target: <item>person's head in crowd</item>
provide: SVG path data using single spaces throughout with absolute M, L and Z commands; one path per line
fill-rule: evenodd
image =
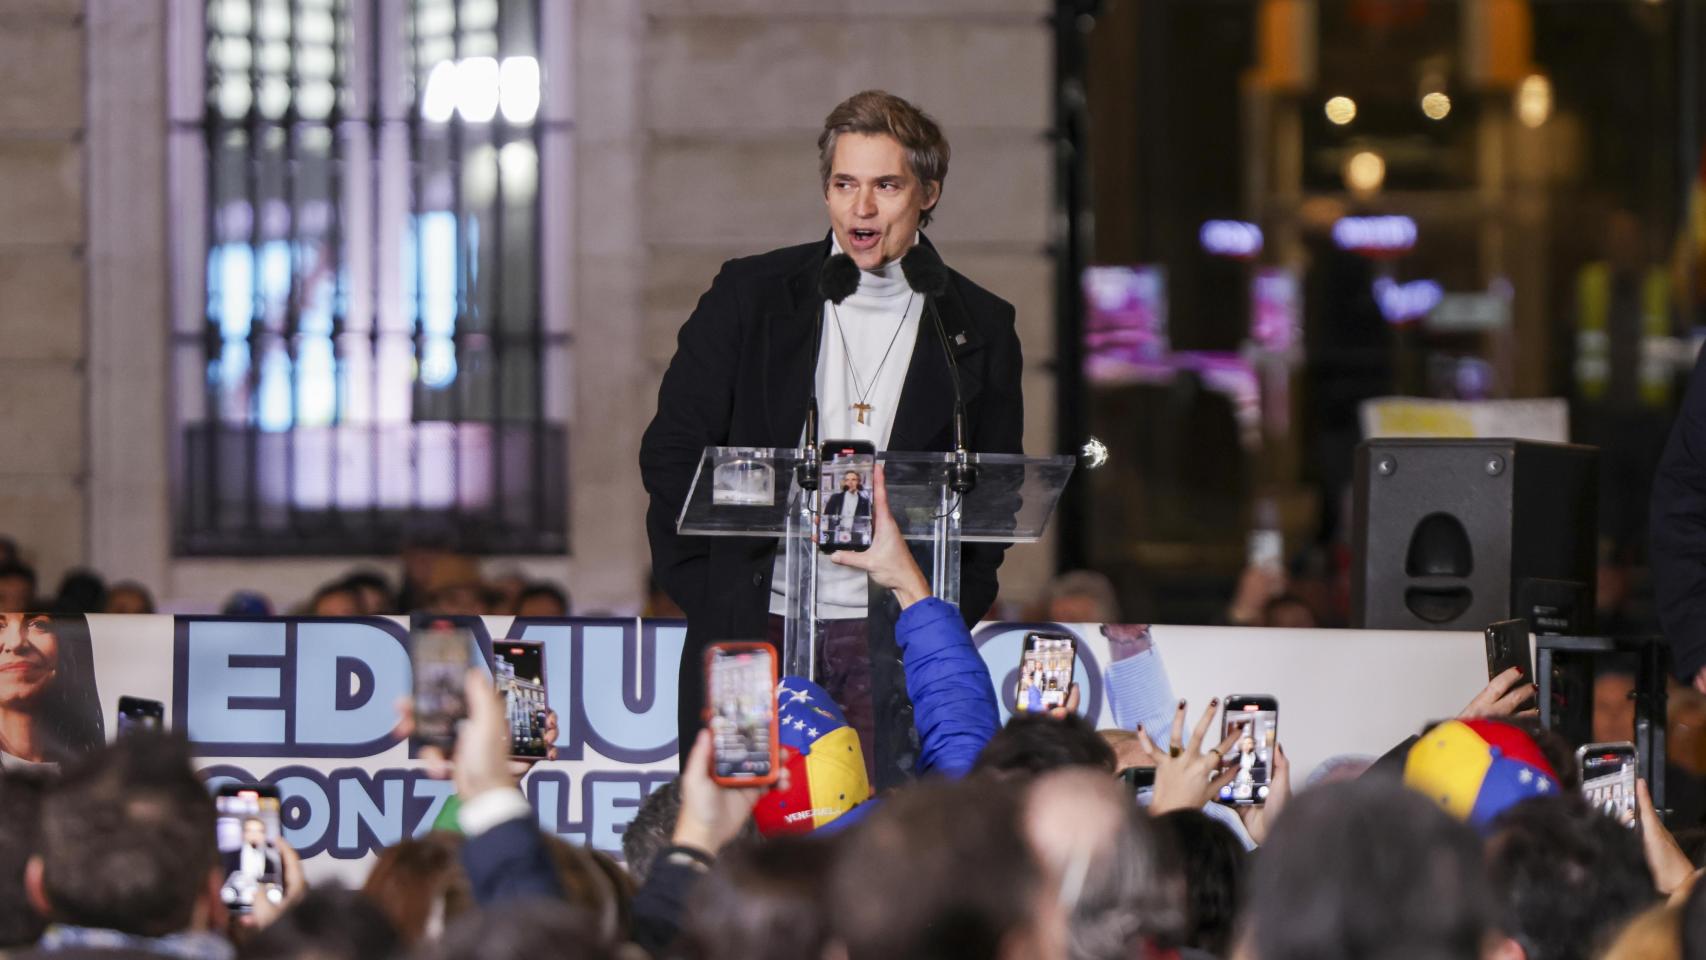
M 1635 729 L 1635 703 L 1634 698 L 1637 673 L 1637 664 L 1632 654 L 1595 657 L 1592 714 L 1593 742 L 1613 742 L 1633 740 Z
M 448 927 L 436 946 L 422 955 L 429 960 L 616 960 L 617 949 L 605 944 L 598 938 L 594 921 L 579 910 L 561 901 L 544 898 L 532 898 L 492 905 L 465 915 Z
M 1226 824 L 1197 809 L 1174 810 L 1155 818 L 1153 827 L 1168 840 L 1167 849 L 1177 857 L 1185 884 L 1185 916 L 1181 943 L 1216 956 L 1228 956 L 1232 946 L 1238 912 L 1242 902 L 1248 864 L 1248 854 L 1242 842 Z
M 924 781 L 892 794 L 843 837 L 843 846 L 830 871 L 828 893 L 831 946 L 849 960 L 963 960 L 974 958 L 1054 958 L 1064 955 L 1064 944 L 1049 938 L 1058 932 L 1057 903 L 1022 829 L 1022 793 L 1020 784 L 976 777 L 960 781 Z
M 1114 751 L 1089 723 L 1075 713 L 1058 719 L 1045 714 L 1015 714 L 1004 727 L 993 736 L 980 753 L 974 767 L 976 771 L 1008 776 L 1029 776 L 1068 766 L 1084 766 L 1113 773 L 1116 763 Z
M 92 570 L 78 568 L 67 571 L 61 580 L 51 607 L 52 613 L 66 615 L 102 613 L 105 609 L 106 587 L 104 580 Z
M 442 553 L 434 561 L 430 578 L 426 585 L 424 609 L 428 613 L 445 616 L 478 616 L 488 613 L 486 590 L 476 558 L 462 554 Z
M 487 597 L 486 601 L 488 610 L 493 613 L 504 614 L 519 614 L 519 606 L 522 595 L 532 581 L 525 572 L 517 569 L 510 569 L 488 579 L 486 583 Z
M 227 913 L 219 893 L 223 877 L 215 837 L 215 808 L 212 796 L 194 772 L 187 742 L 166 736 L 137 734 L 97 751 L 67 769 L 62 779 L 47 791 L 41 808 L 39 850 L 25 877 L 32 904 L 54 923 L 110 930 L 143 938 L 223 930 Z
M 1630 921 L 1601 956 L 1601 960 L 1685 960 L 1683 940 L 1683 918 L 1681 910 L 1667 905 L 1651 907 Z
M 34 569 L 18 561 L 14 560 L 7 563 L 0 563 L 0 612 L 7 613 L 34 612 L 37 606 L 36 597 L 37 578 Z
M 1281 814 L 1270 838 L 1254 858 L 1249 878 L 1247 904 L 1239 937 L 1238 956 L 1256 960 L 1355 960 L 1388 957 L 1476 960 L 1492 942 L 1494 911 L 1477 834 L 1428 800 L 1388 778 L 1367 778 L 1318 788 L 1297 795 Z
M 341 580 L 321 586 L 311 598 L 307 615 L 318 617 L 353 617 L 361 615 L 362 611 L 360 592 L 348 585 L 347 581 Z
M 1499 928 L 1522 948 L 1525 960 L 1586 960 L 1604 949 L 1626 921 L 1655 902 L 1654 882 L 1636 834 L 1588 805 L 1578 794 L 1529 800 L 1509 807 L 1495 819 L 1486 846 L 1487 869 L 1500 911 Z
M 384 912 L 374 902 L 359 893 L 336 887 L 312 889 L 265 927 L 247 939 L 242 950 L 242 960 L 388 960 L 402 955 L 406 946 Z
M 1445 721 L 1427 730 L 1409 750 L 1404 767 L 1404 783 L 1459 819 L 1484 830 L 1504 811 L 1524 801 L 1558 795 L 1575 786 L 1573 757 L 1565 744 L 1560 755 L 1556 747 L 1547 748 L 1555 736 L 1537 736 L 1537 728 L 1513 722 L 1481 718 Z
M 220 613 L 224 616 L 249 617 L 268 617 L 273 615 L 273 607 L 271 601 L 263 594 L 252 591 L 235 591 L 227 598 L 221 607 Z
M 46 927 L 46 920 L 30 906 L 25 884 L 26 869 L 29 862 L 39 851 L 39 824 L 42 799 L 49 782 L 46 775 L 28 772 L 14 772 L 0 779 L 0 842 L 0 902 L 7 905 L 0 913 L 0 951 L 34 944 Z
M 568 616 L 571 610 L 567 593 L 555 585 L 541 581 L 529 584 L 521 591 L 514 607 L 515 615 L 522 617 L 537 617 L 544 618 Z
M 1321 761 L 1305 778 L 1303 788 L 1307 789 L 1332 783 L 1348 781 L 1359 778 L 1373 766 L 1377 758 L 1362 754 L 1338 754 Z
M 417 838 L 407 838 L 382 849 L 368 874 L 361 892 L 381 909 L 407 947 L 438 938 L 445 926 L 474 908 L 472 889 L 460 861 L 462 835 L 435 830 Z
M 0 769 L 24 763 L 61 763 L 96 749 L 105 741 L 103 717 L 95 682 L 93 658 L 87 622 L 83 617 L 59 617 L 36 614 L 0 613 Z
M 1681 960 L 1706 960 L 1706 885 L 1697 881 L 1680 907 L 1681 939 Z
M 684 924 L 684 935 L 689 945 L 686 953 L 695 960 L 786 960 L 821 957 L 828 937 L 828 909 L 825 887 L 836 844 L 832 838 L 805 835 L 779 837 L 760 843 L 736 843 L 726 848 L 691 897 Z
M 358 569 L 348 574 L 343 581 L 345 586 L 356 593 L 361 615 L 385 615 L 398 613 L 395 596 L 388 580 L 383 574 L 371 569 Z
M 1318 620 L 1313 610 L 1305 600 L 1293 593 L 1284 593 L 1267 601 L 1262 612 L 1262 626 L 1284 628 L 1314 628 L 1318 626 Z
M 634 893 L 633 882 L 620 867 L 606 855 L 589 847 L 573 844 L 555 835 L 545 834 L 546 846 L 568 902 L 584 913 L 602 942 L 613 945 L 621 942 L 628 927 L 629 909 Z
M 105 612 L 109 614 L 152 614 L 156 612 L 154 599 L 147 589 L 135 581 L 122 581 L 109 587 L 107 592 Z
M 672 843 L 673 831 L 680 812 L 681 796 L 679 779 L 672 779 L 651 792 L 640 804 L 633 818 L 623 830 L 621 845 L 626 868 L 636 886 L 644 886 L 656 856 Z
M 1087 570 L 1074 570 L 1060 574 L 1051 581 L 1048 589 L 1046 619 L 1058 623 L 1117 623 L 1122 619 L 1115 589 L 1108 577 L 1098 572 Z
M 1139 946 L 1170 947 L 1180 938 L 1185 922 L 1184 893 L 1176 873 L 1163 864 L 1156 831 L 1134 805 L 1130 793 L 1100 770 L 1068 767 L 1032 780 L 1024 801 L 1024 830 L 1031 848 L 1059 896 L 1069 960 L 1121 960 L 1139 955 Z

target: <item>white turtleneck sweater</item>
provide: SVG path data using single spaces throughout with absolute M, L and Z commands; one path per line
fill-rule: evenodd
M 823 334 L 816 369 L 820 440 L 866 440 L 880 452 L 887 448 L 923 311 L 924 298 L 910 290 L 897 259 L 876 271 L 860 271 L 859 288 L 839 305 L 823 304 Z M 867 616 L 867 576 L 861 571 L 840 567 L 821 554 L 818 566 L 818 619 L 853 619 Z M 785 558 L 778 551 L 773 570 L 770 613 L 785 615 Z M 861 397 L 872 407 L 861 424 L 852 405 Z M 833 234 L 831 255 L 843 252 Z

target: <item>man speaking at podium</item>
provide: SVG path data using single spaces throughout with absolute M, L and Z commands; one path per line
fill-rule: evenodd
M 655 578 L 689 618 L 680 672 L 679 742 L 687 745 L 703 722 L 703 648 L 716 641 L 768 639 L 780 647 L 784 606 L 779 540 L 772 538 L 695 537 L 676 534 L 676 522 L 705 446 L 799 447 L 810 399 L 817 396 L 822 440 L 865 440 L 881 451 L 947 451 L 953 449 L 954 387 L 945 351 L 952 349 L 966 413 L 965 446 L 977 453 L 1022 451 L 1021 355 L 1012 306 L 952 270 L 935 269 L 936 290 L 914 290 L 902 270 L 902 258 L 918 244 L 924 248 L 911 263 L 940 262 L 923 234 L 941 197 L 950 149 L 936 122 L 907 101 L 878 90 L 854 95 L 830 111 L 818 140 L 819 170 L 830 231 L 823 239 L 726 262 L 678 334 L 678 347 L 660 385 L 657 413 L 643 436 L 639 465 L 650 500 L 647 523 Z M 911 766 L 905 743 L 873 742 L 873 728 L 911 727 L 896 650 L 867 635 L 868 592 L 864 573 L 819 560 L 819 681 L 836 697 L 861 737 L 875 784 L 892 783 Z M 961 610 L 968 625 L 981 619 L 994 602 L 1003 545 L 967 544 L 962 549 Z M 943 325 L 940 336 L 925 308 L 929 298 Z

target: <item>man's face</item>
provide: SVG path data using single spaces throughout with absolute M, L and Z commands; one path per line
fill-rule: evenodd
M 844 475 L 843 486 L 844 490 L 851 492 L 858 490 L 861 485 L 859 475 L 853 472 L 850 472 Z
M 837 136 L 825 198 L 828 213 L 838 244 L 862 270 L 875 270 L 901 257 L 912 246 L 922 212 L 933 207 L 939 197 L 940 183 L 921 184 L 912 172 L 902 145 L 891 136 L 848 133 Z
M 49 687 L 56 675 L 59 662 L 57 638 L 47 617 L 0 612 L 0 704 L 11 705 L 30 702 Z
M 264 847 L 266 840 L 265 826 L 261 820 L 250 819 L 245 821 L 243 825 L 243 841 L 245 845 L 257 848 Z
M 0 577 L 0 613 L 18 613 L 27 612 L 32 603 L 30 581 L 23 577 Z
M 1631 697 L 1634 691 L 1634 678 L 1625 674 L 1608 674 L 1595 677 L 1593 700 L 1593 735 L 1596 742 L 1612 742 L 1632 740 L 1634 735 L 1635 705 Z

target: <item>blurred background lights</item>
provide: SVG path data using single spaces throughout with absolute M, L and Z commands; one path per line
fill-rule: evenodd
M 1354 192 L 1367 193 L 1378 191 L 1383 183 L 1386 169 L 1385 160 L 1377 153 L 1365 150 L 1354 153 L 1346 161 L 1343 174 L 1346 185 Z
M 1357 111 L 1356 103 L 1350 98 L 1342 95 L 1333 97 L 1327 100 L 1324 106 L 1324 112 L 1329 121 L 1336 125 L 1344 125 L 1349 123 L 1355 118 Z
M 1516 92 L 1516 112 L 1520 122 L 1530 128 L 1537 128 L 1546 122 L 1552 110 L 1553 100 L 1552 86 L 1548 78 L 1539 74 L 1532 74 L 1524 78 Z
M 469 123 L 486 123 L 492 121 L 501 108 L 505 120 L 516 125 L 533 122 L 539 108 L 541 75 L 538 59 L 531 56 L 509 57 L 500 62 L 493 57 L 477 56 L 456 61 L 443 60 L 434 65 L 429 74 L 420 109 L 423 119 L 433 123 L 447 123 L 455 112 Z
M 1443 120 L 1451 111 L 1451 102 L 1449 96 L 1442 92 L 1435 91 L 1425 94 L 1421 99 L 1421 109 L 1425 116 L 1432 120 Z

